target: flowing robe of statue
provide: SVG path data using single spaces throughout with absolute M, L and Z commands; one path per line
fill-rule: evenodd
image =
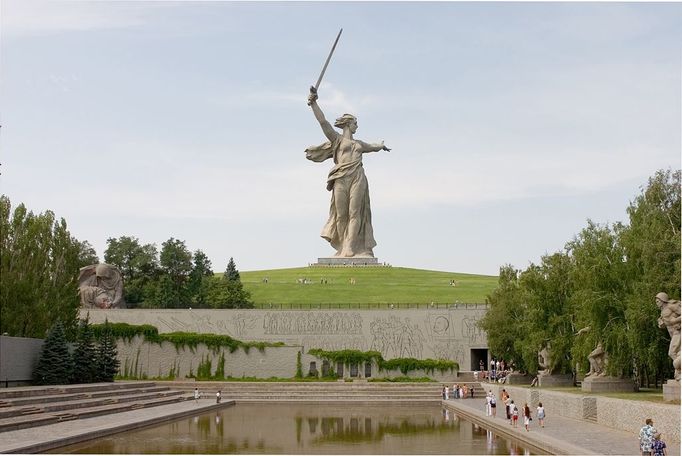
M 335 165 L 329 173 L 327 181 L 327 189 L 332 192 L 330 204 L 329 217 L 321 232 L 321 236 L 328 241 L 337 252 L 337 256 L 364 256 L 373 257 L 373 249 L 376 245 L 373 233 L 368 182 L 365 175 L 362 163 L 362 153 L 375 151 L 370 145 L 358 140 L 352 140 L 352 155 L 358 157 L 348 162 L 338 163 L 338 152 L 342 139 L 342 135 L 338 134 L 336 138 L 319 146 L 314 146 L 306 149 L 306 158 L 315 162 L 320 162 L 333 157 Z M 338 197 L 348 201 L 348 211 L 347 220 L 338 212 L 336 197 L 342 194 Z

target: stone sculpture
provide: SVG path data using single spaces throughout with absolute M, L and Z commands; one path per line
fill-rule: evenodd
M 79 272 L 79 293 L 82 307 L 91 308 L 126 308 L 123 294 L 123 284 L 122 275 L 119 269 L 113 266 L 106 264 L 97 264 L 83 267 Z
M 661 312 L 658 322 L 658 328 L 667 328 L 671 339 L 668 353 L 672 360 L 675 371 L 674 375 L 674 379 L 679 382 L 680 380 L 681 361 L 680 356 L 680 338 L 681 316 L 681 309 L 680 300 L 671 300 L 665 292 L 659 292 L 655 298 L 656 304 Z
M 589 363 L 590 365 L 590 369 L 586 375 L 586 377 L 595 376 L 606 376 L 606 365 L 608 361 L 608 356 L 604 350 L 601 342 L 599 342 L 596 347 L 588 356 Z
M 538 372 L 539 375 L 552 375 L 551 362 L 551 354 L 549 346 L 544 346 L 542 350 L 538 352 L 538 362 L 540 369 Z
M 345 114 L 336 120 L 334 126 L 343 130 L 340 135 L 326 119 L 317 102 L 318 96 L 312 87 L 308 102 L 328 141 L 318 146 L 311 146 L 305 150 L 307 159 L 319 163 L 332 157 L 335 165 L 329 173 L 327 181 L 327 190 L 332 192 L 328 221 L 323 228 L 321 236 L 329 242 L 336 251 L 334 257 L 363 257 L 374 258 L 373 249 L 376 245 L 372 226 L 368 182 L 363 169 L 362 155 L 369 152 L 390 151 L 383 143 L 368 143 L 352 138 L 358 127 L 356 117 L 350 114 Z

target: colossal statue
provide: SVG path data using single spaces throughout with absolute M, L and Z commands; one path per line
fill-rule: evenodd
M 364 153 L 390 150 L 383 142 L 371 144 L 352 138 L 358 127 L 356 117 L 350 114 L 345 114 L 336 120 L 334 126 L 343 130 L 341 134 L 336 131 L 326 119 L 317 102 L 317 94 L 312 87 L 308 102 L 328 141 L 318 146 L 311 146 L 305 150 L 307 159 L 319 163 L 332 157 L 335 165 L 329 173 L 327 181 L 327 190 L 332 191 L 329 218 L 320 235 L 329 242 L 336 251 L 334 256 L 347 258 L 356 257 L 374 257 L 373 249 L 376 245 L 372 226 L 368 182 L 363 169 L 362 158 Z
M 82 307 L 91 308 L 126 308 L 123 294 L 123 282 L 120 270 L 114 266 L 106 264 L 96 264 L 83 267 L 79 272 L 79 293 Z

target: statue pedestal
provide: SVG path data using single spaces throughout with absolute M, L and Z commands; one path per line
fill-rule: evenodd
M 666 402 L 680 402 L 681 393 L 680 392 L 680 382 L 671 379 L 666 382 L 663 386 L 663 397 Z
M 538 377 L 538 383 L 540 387 L 558 387 L 573 386 L 573 374 L 539 374 Z
M 317 263 L 312 264 L 312 266 L 379 266 L 383 266 L 376 257 L 348 257 L 350 258 L 342 257 L 322 257 L 324 258 L 319 258 Z
M 635 392 L 635 386 L 633 380 L 628 378 L 622 378 L 606 376 L 590 376 L 583 379 L 581 388 L 583 392 L 593 393 L 612 392 Z

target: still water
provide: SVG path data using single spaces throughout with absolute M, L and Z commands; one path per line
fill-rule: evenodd
M 377 406 L 342 404 L 240 404 L 214 412 L 156 426 L 123 433 L 80 444 L 60 448 L 53 453 L 123 454 L 409 454 L 531 454 L 529 450 L 463 419 L 437 405 L 431 406 Z

